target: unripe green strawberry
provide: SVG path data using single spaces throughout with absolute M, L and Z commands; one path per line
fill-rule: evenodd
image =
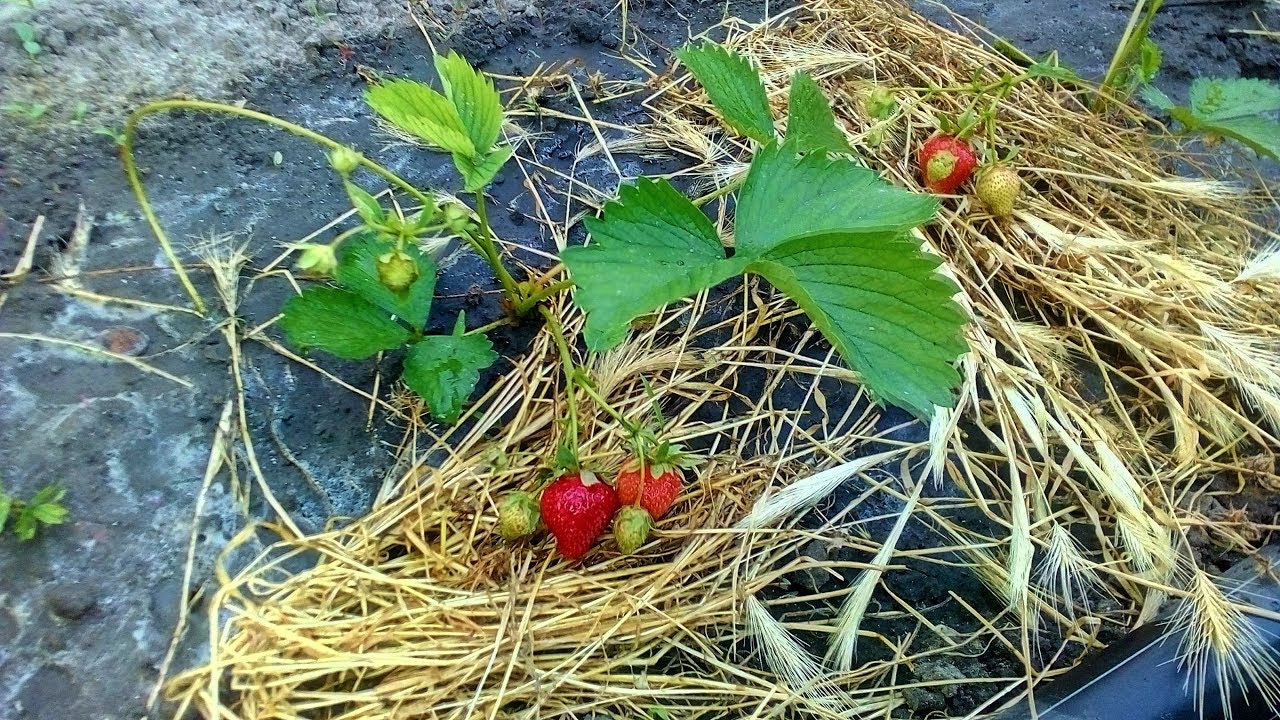
M 876 86 L 864 98 L 864 109 L 871 118 L 883 120 L 889 118 L 897 108 L 897 100 L 894 92 L 887 88 Z
M 446 226 L 450 231 L 456 234 L 463 234 L 469 230 L 471 226 L 471 213 L 469 209 L 462 205 L 457 203 L 449 203 L 442 206 L 440 212 Z
M 321 277 L 331 276 L 338 265 L 338 260 L 333 246 L 325 244 L 302 243 L 294 247 L 301 252 L 295 264 L 296 268 L 308 276 Z
M 361 157 L 358 153 L 351 149 L 346 147 L 341 147 L 330 152 L 329 159 L 332 168 L 340 174 L 344 176 L 348 175 L 356 169 L 360 163 Z
M 418 277 L 418 265 L 410 256 L 399 250 L 383 254 L 377 260 L 377 272 L 381 283 L 386 287 L 394 292 L 399 293 L 407 289 Z
M 976 195 L 995 217 L 1007 217 L 1012 214 L 1021 190 L 1021 182 L 1016 170 L 1005 164 L 995 164 L 983 170 L 980 174 L 976 183 Z
M 514 541 L 532 534 L 537 530 L 540 520 L 538 502 L 531 493 L 523 491 L 515 491 L 503 497 L 498 504 L 498 532 L 505 540 Z
M 624 506 L 618 512 L 613 524 L 613 533 L 620 551 L 626 555 L 632 554 L 645 544 L 653 524 L 652 516 L 642 507 L 636 506 Z

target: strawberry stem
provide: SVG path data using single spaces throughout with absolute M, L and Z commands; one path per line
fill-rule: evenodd
M 632 438 L 640 434 L 641 428 L 630 421 L 608 402 L 594 387 L 586 373 L 579 370 L 577 380 L 582 390 L 590 397 L 626 431 Z
M 579 422 L 577 398 L 577 385 L 576 378 L 578 373 L 562 327 L 555 315 L 547 307 L 539 305 L 538 309 L 545 319 L 547 326 L 559 352 L 566 385 L 565 389 L 567 412 L 567 431 L 572 451 L 576 454 L 579 444 Z

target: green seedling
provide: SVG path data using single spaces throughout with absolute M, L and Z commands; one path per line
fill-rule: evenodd
M 1094 102 L 1094 110 L 1100 110 L 1109 99 L 1127 100 L 1140 88 L 1152 82 L 1160 67 L 1163 54 L 1158 46 L 1149 36 L 1150 26 L 1165 0 L 1136 0 L 1124 32 L 1102 81 L 1098 87 Z
M 1240 78 L 1232 79 L 1197 78 L 1191 85 L 1188 106 L 1178 106 L 1163 92 L 1152 86 L 1144 88 L 1143 97 L 1152 105 L 1168 113 L 1186 133 L 1200 133 L 1212 139 L 1229 138 L 1250 148 L 1260 155 L 1280 161 L 1280 123 L 1268 117 L 1270 113 L 1280 112 L 1280 85 L 1265 80 Z
M 112 140 L 115 145 L 122 146 L 125 144 L 125 134 L 123 130 L 119 128 L 115 128 L 104 126 L 99 126 L 93 130 L 93 134 L 104 136 Z
M 72 112 L 72 122 L 79 123 L 83 122 L 88 115 L 90 110 L 88 103 L 82 101 L 77 103 Z
M 35 28 L 30 23 L 20 22 L 12 25 L 13 30 L 22 44 L 23 49 L 27 52 L 28 56 L 34 59 L 41 53 L 43 49 L 36 38 Z
M 35 102 L 14 102 L 0 106 L 4 113 L 20 119 L 30 123 L 36 122 L 45 116 L 49 108 L 46 104 Z
M 7 493 L 0 486 L 0 533 L 8 527 L 18 539 L 25 542 L 33 539 L 41 527 L 53 526 L 65 523 L 69 516 L 69 511 L 60 503 L 65 495 L 65 489 L 58 485 L 52 484 L 43 487 L 27 500 L 21 500 Z
M 331 11 L 324 11 L 319 8 L 318 0 L 311 0 L 308 4 L 308 11 L 311 17 L 317 22 L 323 23 L 336 15 L 336 13 Z

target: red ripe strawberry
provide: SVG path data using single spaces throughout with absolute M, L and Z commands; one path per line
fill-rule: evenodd
M 557 549 L 565 557 L 575 560 L 584 556 L 597 539 L 608 527 L 619 506 L 617 495 L 612 487 L 598 479 L 594 472 L 584 471 L 566 473 L 550 484 L 543 492 L 540 503 L 542 519 L 548 530 L 555 537 Z
M 633 459 L 627 462 L 619 473 L 616 484 L 619 498 L 623 505 L 639 505 L 645 509 L 654 520 L 660 519 L 672 506 L 682 491 L 683 487 L 683 472 L 679 466 L 671 464 L 645 464 L 642 470 L 639 462 Z
M 970 177 L 977 164 L 977 157 L 968 142 L 953 135 L 938 133 L 924 143 L 918 155 L 918 163 L 925 186 L 932 192 L 942 194 L 951 194 Z

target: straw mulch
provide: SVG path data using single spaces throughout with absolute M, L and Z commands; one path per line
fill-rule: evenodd
M 1016 677 L 915 681 L 914 687 L 988 682 L 989 709 L 1021 700 L 1077 647 L 1094 647 L 1103 623 L 1143 624 L 1170 602 L 1183 603 L 1179 621 L 1191 630 L 1187 662 L 1222 666 L 1229 677 L 1259 685 L 1262 700 L 1276 701 L 1276 659 L 1249 633 L 1243 606 L 1198 565 L 1197 544 L 1208 538 L 1245 552 L 1270 528 L 1229 507 L 1235 494 L 1280 486 L 1273 457 L 1280 420 L 1280 258 L 1275 235 L 1251 222 L 1252 202 L 1224 183 L 1177 178 L 1166 168 L 1177 155 L 1153 148 L 1149 121 L 1126 109 L 1093 116 L 1074 88 L 1041 79 L 1019 85 L 1000 106 L 1001 144 L 1016 146 L 1028 191 L 1014 219 L 997 223 L 967 197 L 951 198 L 920 238 L 962 287 L 961 301 L 974 317 L 957 408 L 936 416 L 926 442 L 875 442 L 873 411 L 829 412 L 823 388 L 856 381 L 811 333 L 781 342 L 795 309 L 757 282 L 666 309 L 615 351 L 588 360 L 602 392 L 638 418 L 662 406 L 672 438 L 707 448 L 706 459 L 677 513 L 636 557 L 623 558 L 606 541 L 579 567 L 559 562 L 544 543 L 505 545 L 491 532 L 496 496 L 532 483 L 552 452 L 563 412 L 556 348 L 544 334 L 484 393 L 459 431 L 436 437 L 411 401 L 400 399 L 404 467 L 385 503 L 348 527 L 282 544 L 221 586 L 210 604 L 217 627 L 208 664 L 173 679 L 166 693 L 181 705 L 218 718 L 447 718 L 642 717 L 660 707 L 674 717 L 884 716 L 903 705 L 911 670 L 924 656 L 998 646 L 1022 665 Z M 815 0 L 802 9 L 759 25 L 726 21 L 720 36 L 761 65 L 781 109 L 790 72 L 805 70 L 821 80 L 860 156 L 895 182 L 915 187 L 911 151 L 934 129 L 936 114 L 964 111 L 967 94 L 925 89 L 991 81 L 1021 69 L 972 38 L 945 31 L 891 2 Z M 815 600 L 833 608 L 827 619 L 787 624 L 762 590 L 786 571 L 797 546 L 816 538 L 858 544 L 839 516 L 817 531 L 795 529 L 795 518 L 845 481 L 896 502 L 948 538 L 932 553 L 960 553 L 1007 608 L 999 617 L 979 617 L 973 636 L 959 638 L 929 623 L 908 603 L 885 607 L 882 581 L 893 570 L 902 526 L 863 548 L 871 563 L 798 560 L 848 579 L 847 589 Z M 651 127 L 595 150 L 673 153 L 692 160 L 685 177 L 707 189 L 743 172 L 748 150 L 713 121 L 704 95 L 685 79 L 654 76 Z M 607 417 L 588 406 L 587 460 L 612 470 L 622 458 L 621 439 Z M 915 637 L 880 637 L 863 626 L 877 591 L 876 611 L 920 619 Z M 875 83 L 899 89 L 900 111 L 886 122 L 868 120 L 861 100 Z M 772 403 L 773 390 L 799 382 L 807 415 Z M 955 523 L 941 505 L 978 510 L 997 533 Z M 920 489 L 944 478 L 965 495 L 942 502 Z M 891 647 L 888 658 L 858 661 L 858 639 Z M 317 554 L 315 567 L 297 574 L 282 570 L 293 554 Z M 826 658 L 799 642 L 796 632 L 826 637 Z M 556 308 L 571 331 L 582 318 L 564 303 Z M 975 609 L 984 603 L 956 595 L 957 604 Z

